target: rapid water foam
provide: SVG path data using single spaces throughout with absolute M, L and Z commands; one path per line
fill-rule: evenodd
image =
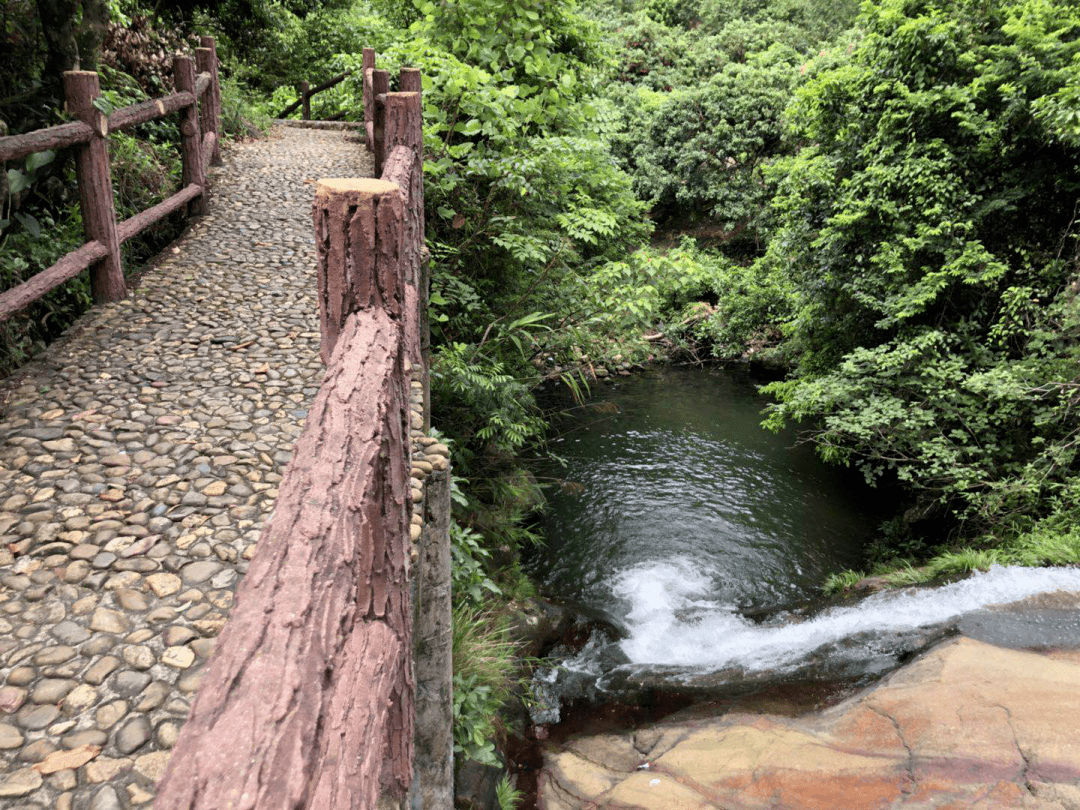
M 630 634 L 620 645 L 632 664 L 672 666 L 697 670 L 715 670 L 734 666 L 749 671 L 784 668 L 824 645 L 836 643 L 861 633 L 899 631 L 935 625 L 992 605 L 1009 603 L 1048 591 L 1080 591 L 1080 568 L 1034 569 L 998 566 L 959 582 L 937 588 L 884 592 L 871 596 L 854 606 L 829 610 L 808 621 L 780 626 L 761 626 L 739 615 L 733 606 L 718 605 L 707 597 L 714 584 L 712 576 L 684 558 L 668 562 L 640 565 L 620 573 L 615 579 L 614 592 L 631 604 L 625 623 Z

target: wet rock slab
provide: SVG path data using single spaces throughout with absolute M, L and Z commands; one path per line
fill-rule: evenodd
M 936 647 L 873 688 L 824 711 L 795 718 L 764 714 L 731 713 L 717 718 L 667 722 L 624 733 L 580 736 L 548 749 L 539 783 L 539 806 L 544 809 L 597 808 L 768 810 L 867 810 L 885 808 L 1038 808 L 1064 810 L 1080 807 L 1080 703 L 1080 656 L 1076 652 L 1048 654 L 1002 648 L 960 637 Z
M 214 178 L 210 212 L 157 261 L 128 300 L 93 309 L 37 362 L 0 386 L 0 724 L 0 806 L 27 808 L 149 808 L 155 782 L 161 774 L 266 519 L 310 402 L 321 383 L 311 207 L 315 181 L 320 177 L 369 175 L 369 158 L 352 133 L 278 129 L 270 139 L 231 146 Z

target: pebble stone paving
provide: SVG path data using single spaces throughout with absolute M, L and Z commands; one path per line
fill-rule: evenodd
M 213 175 L 211 212 L 161 257 L 128 300 L 93 309 L 37 363 L 0 386 L 0 695 L 0 807 L 102 810 L 148 806 L 242 576 L 276 497 L 278 483 L 324 371 L 320 361 L 311 208 L 317 178 L 371 175 L 370 157 L 352 132 L 276 127 L 269 139 L 233 145 Z

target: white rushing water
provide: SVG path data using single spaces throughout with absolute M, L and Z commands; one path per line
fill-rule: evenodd
M 670 666 L 710 670 L 736 666 L 748 671 L 779 668 L 796 662 L 823 645 L 840 642 L 861 633 L 900 631 L 934 625 L 991 605 L 1004 604 L 1049 591 L 1080 591 L 1080 568 L 1034 569 L 996 566 L 986 572 L 947 586 L 878 593 L 851 607 L 835 608 L 804 622 L 777 626 L 762 626 L 740 616 L 732 606 L 719 605 L 708 597 L 715 579 L 686 558 L 672 561 L 645 564 L 620 572 L 615 581 L 615 594 L 630 602 L 630 610 L 625 620 L 630 635 L 620 645 L 632 664 Z

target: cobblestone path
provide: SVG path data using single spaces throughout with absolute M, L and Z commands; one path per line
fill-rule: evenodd
M 277 127 L 270 139 L 233 146 L 214 177 L 212 211 L 176 246 L 168 250 L 127 301 L 94 309 L 21 376 L 0 386 L 0 707 L 0 807 L 110 810 L 148 805 L 210 653 L 277 493 L 277 484 L 321 379 L 310 207 L 318 177 L 370 175 L 369 155 L 351 133 Z

